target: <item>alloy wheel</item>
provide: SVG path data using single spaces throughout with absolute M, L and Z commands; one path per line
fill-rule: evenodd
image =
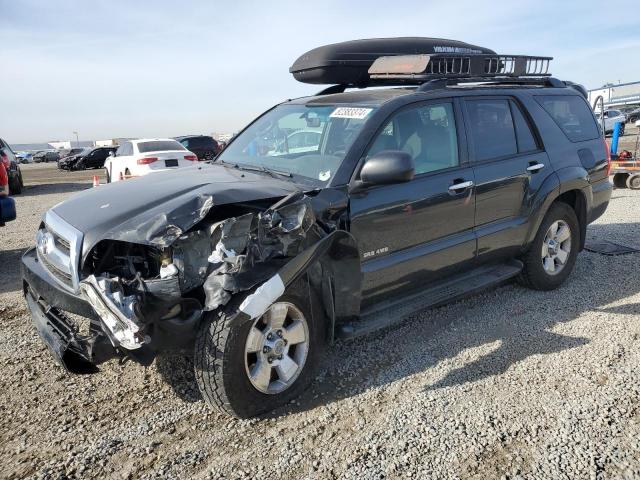
M 245 367 L 247 375 L 252 385 L 259 391 L 266 394 L 274 394 L 281 393 L 292 385 L 301 373 L 307 357 L 310 341 L 308 323 L 302 312 L 294 305 L 288 302 L 276 302 L 265 313 L 254 322 L 248 334 L 245 346 Z
M 555 275 L 561 272 L 565 266 L 571 250 L 571 231 L 569 225 L 563 220 L 557 220 L 551 224 L 547 232 L 543 241 L 541 254 L 543 267 L 546 272 L 551 275 Z

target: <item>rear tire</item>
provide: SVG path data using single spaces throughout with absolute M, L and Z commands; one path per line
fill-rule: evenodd
M 624 189 L 622 188 L 627 188 L 627 178 L 629 175 L 625 173 L 615 173 L 613 177 L 613 185 L 617 188 Z
M 627 179 L 626 178 L 626 183 L 627 187 L 631 189 L 636 190 L 640 189 L 640 174 L 636 174 L 632 175 L 629 175 Z
M 568 204 L 558 202 L 553 204 L 545 216 L 532 243 L 522 259 L 524 267 L 519 279 L 522 284 L 530 288 L 538 290 L 553 290 L 562 284 L 570 274 L 574 267 L 580 243 L 580 228 L 575 212 Z
M 238 295 L 219 313 L 209 312 L 201 324 L 195 344 L 194 366 L 197 383 L 201 393 L 207 404 L 221 411 L 240 418 L 249 418 L 272 410 L 286 404 L 301 394 L 309 385 L 314 377 L 323 341 L 322 329 L 312 314 L 308 293 L 305 289 L 289 289 L 261 318 L 237 324 L 234 320 L 239 306 L 246 295 Z M 286 309 L 284 326 L 279 329 L 282 333 L 280 337 L 273 334 L 271 338 L 280 343 L 267 350 L 267 333 L 273 332 L 272 323 L 277 324 L 277 312 Z M 301 336 L 294 339 L 292 326 L 300 327 L 300 315 L 302 315 L 307 329 L 295 330 Z M 290 340 L 282 354 L 282 341 L 277 338 Z M 274 359 L 273 363 L 265 361 L 272 354 Z M 258 341 L 249 341 L 250 335 Z

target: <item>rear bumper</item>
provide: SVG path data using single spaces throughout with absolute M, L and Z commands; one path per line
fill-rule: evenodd
M 611 197 L 613 189 L 613 187 L 608 177 L 591 185 L 592 200 L 590 209 L 589 209 L 587 221 L 590 223 L 594 221 L 598 218 L 605 212 Z
M 97 315 L 90 305 L 81 298 L 71 294 L 59 287 L 47 271 L 42 267 L 35 254 L 33 247 L 22 256 L 22 264 L 23 290 L 33 323 L 38 333 L 56 361 L 68 371 L 72 373 L 92 373 L 98 370 L 96 365 L 117 356 L 117 353 L 102 330 Z M 86 317 L 89 324 L 87 331 L 81 334 L 77 324 L 66 315 L 64 311 L 70 312 Z

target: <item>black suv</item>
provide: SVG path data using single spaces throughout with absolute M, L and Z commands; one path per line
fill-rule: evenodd
M 304 54 L 291 68 L 295 77 L 309 83 L 337 83 L 316 95 L 284 102 L 263 114 L 236 136 L 215 161 L 175 171 L 158 173 L 81 192 L 46 212 L 37 235 L 37 246 L 26 252 L 22 260 L 24 292 L 36 328 L 58 361 L 71 372 L 95 371 L 97 363 L 123 356 L 147 366 L 160 351 L 192 352 L 198 385 L 206 402 L 241 418 L 268 411 L 296 397 L 310 384 L 324 343 L 386 327 L 421 309 L 446 302 L 514 278 L 533 289 L 553 290 L 568 278 L 584 245 L 586 226 L 604 213 L 611 195 L 607 149 L 582 87 L 548 76 L 549 57 L 500 56 L 490 50 L 455 41 L 410 38 L 365 40 L 327 46 Z M 295 132 L 312 132 L 317 144 L 289 144 Z M 92 319 L 83 328 L 64 311 Z M 394 85 L 400 88 L 365 89 L 361 87 Z
M 67 162 L 69 170 L 79 170 L 103 168 L 106 160 L 113 151 L 114 154 L 118 147 L 114 146 L 112 147 L 96 147 L 74 157 L 69 157 L 74 159 Z
M 200 135 L 194 135 L 192 136 L 186 136 L 176 137 L 174 138 L 186 148 L 197 156 L 199 161 L 209 160 L 213 160 L 220 150 L 218 142 L 210 136 Z

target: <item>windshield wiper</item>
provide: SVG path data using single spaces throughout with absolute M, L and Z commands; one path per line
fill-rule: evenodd
M 241 170 L 254 171 L 258 171 L 269 174 L 273 177 L 283 176 L 285 177 L 292 178 L 292 173 L 288 172 L 281 171 L 269 168 L 262 165 L 258 166 L 252 166 L 236 164 L 233 167 Z

